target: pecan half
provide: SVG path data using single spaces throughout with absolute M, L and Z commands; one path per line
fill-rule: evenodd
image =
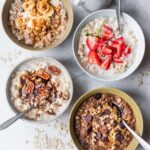
M 43 79 L 48 80 L 50 77 L 48 73 L 43 69 L 41 69 L 37 71 L 37 76 L 41 77 Z
M 25 95 L 30 93 L 33 92 L 34 88 L 35 87 L 33 82 L 29 80 L 26 80 L 26 85 L 24 85 L 22 89 L 22 93 L 26 94 Z
M 53 66 L 49 66 L 48 68 L 50 72 L 51 71 L 54 75 L 59 75 L 61 72 L 57 67 Z
M 38 94 L 39 98 L 44 99 L 42 98 L 47 98 L 48 97 L 50 93 L 48 89 L 43 87 L 44 88 L 38 88 Z

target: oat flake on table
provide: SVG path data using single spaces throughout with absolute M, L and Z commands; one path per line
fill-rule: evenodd
M 34 132 L 33 143 L 34 147 L 38 150 L 76 150 L 76 149 L 72 140 L 71 139 L 70 135 L 69 135 L 69 131 L 68 124 L 58 120 L 54 121 L 54 124 L 50 124 L 49 122 L 48 127 L 54 127 L 54 131 L 55 129 L 57 133 L 58 131 L 59 138 L 58 136 L 56 137 L 49 137 L 49 135 L 45 130 L 36 128 Z M 69 137 L 69 140 L 64 140 L 68 138 Z

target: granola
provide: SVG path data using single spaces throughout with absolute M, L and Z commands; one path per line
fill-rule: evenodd
M 55 0 L 57 1 L 51 0 L 15 0 L 12 4 L 9 13 L 9 22 L 12 32 L 19 41 L 28 45 L 35 47 L 41 48 L 46 47 L 56 42 L 61 36 L 64 32 L 65 31 L 68 18 L 67 17 L 67 12 L 61 0 Z
M 135 121 L 136 121 L 132 110 L 128 103 L 127 103 L 121 98 L 117 96 L 110 94 L 106 93 L 104 94 L 98 93 L 88 98 L 79 108 L 76 114 L 75 121 L 75 132 L 79 142 L 80 142 L 84 149 L 89 150 L 100 150 L 98 149 L 105 150 L 124 150 L 129 144 L 132 139 L 132 136 L 122 123 L 121 118 L 117 111 L 116 107 L 114 107 L 113 103 L 117 104 L 122 110 L 122 116 L 123 118 L 132 129 L 135 129 Z

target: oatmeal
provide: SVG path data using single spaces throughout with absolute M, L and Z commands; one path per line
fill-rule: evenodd
M 26 65 L 26 67 L 18 71 L 13 74 L 10 89 L 10 93 L 11 101 L 16 109 L 21 112 L 29 108 L 33 105 L 37 107 L 29 112 L 26 116 L 27 117 L 31 119 L 41 121 L 55 118 L 57 116 L 69 105 L 72 95 L 71 86 L 71 82 L 66 73 L 57 65 L 51 63 L 45 62 L 40 62 L 36 61 Z
M 77 111 L 75 118 L 75 132 L 78 139 L 78 140 L 85 150 L 100 150 L 98 149 L 105 150 L 124 150 L 129 144 L 132 139 L 132 136 L 128 130 L 126 129 L 121 120 L 121 118 L 114 104 L 116 104 L 121 108 L 122 112 L 122 116 L 123 118 L 132 129 L 135 129 L 135 121 L 136 121 L 132 110 L 128 103 L 127 103 L 121 98 L 117 96 L 110 94 L 106 93 L 100 94 L 102 93 L 98 93 L 90 97 L 85 101 L 83 103 L 79 108 Z
M 56 42 L 61 36 L 64 32 L 66 28 L 67 20 L 67 12 L 61 0 L 15 0 L 12 4 L 9 13 L 9 22 L 12 32 L 19 41 L 26 44 L 34 47 L 41 48 L 48 46 Z
M 104 17 L 100 17 L 88 23 L 82 30 L 80 36 L 78 48 L 78 54 L 82 65 L 90 72 L 98 74 L 98 76 L 102 76 L 106 73 L 111 74 L 120 74 L 126 71 L 133 64 L 134 58 L 136 54 L 135 50 L 136 48 L 137 39 L 133 32 L 130 28 L 126 22 L 125 21 L 124 28 L 124 32 L 122 36 L 119 35 L 117 21 L 115 17 L 106 18 Z

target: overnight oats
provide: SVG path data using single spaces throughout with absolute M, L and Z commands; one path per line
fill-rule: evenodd
M 79 40 L 78 49 L 79 60 L 80 62 L 88 71 L 101 77 L 107 74 L 112 75 L 118 75 L 124 73 L 128 68 L 132 66 L 134 59 L 136 55 L 136 48 L 138 39 L 137 38 L 132 30 L 126 22 L 124 24 L 124 31 L 122 36 L 119 35 L 117 20 L 115 17 L 110 17 L 108 18 L 104 17 L 100 17 L 90 22 L 82 29 Z
M 84 101 L 78 109 L 75 116 L 75 126 L 74 124 L 75 133 L 79 142 L 85 150 L 125 150 L 130 143 L 132 139 L 132 136 L 128 130 L 126 129 L 121 120 L 120 114 L 119 113 L 115 106 L 116 105 L 118 105 L 121 109 L 123 118 L 130 127 L 134 130 L 135 130 L 135 124 L 136 120 L 134 116 L 134 114 L 129 104 L 119 97 L 108 93 L 98 93 L 93 95 Z
M 59 64 L 56 65 L 55 63 L 37 59 L 37 60 L 33 59 L 36 61 L 30 61 L 12 75 L 9 90 L 10 99 L 12 104 L 15 108 L 17 111 L 22 112 L 32 106 L 35 106 L 35 109 L 32 110 L 28 113 L 26 115 L 27 118 L 37 121 L 45 121 L 50 120 L 55 118 L 59 115 L 69 106 L 72 96 L 72 84 L 70 76 L 62 69 L 61 68 Z
M 67 10 L 65 9 L 62 1 L 60 0 L 15 0 L 12 4 L 9 13 L 9 24 L 12 32 L 17 39 L 23 43 L 31 46 L 35 48 L 41 48 L 49 46 L 53 44 L 59 40 L 62 36 L 66 29 L 68 18 Z

